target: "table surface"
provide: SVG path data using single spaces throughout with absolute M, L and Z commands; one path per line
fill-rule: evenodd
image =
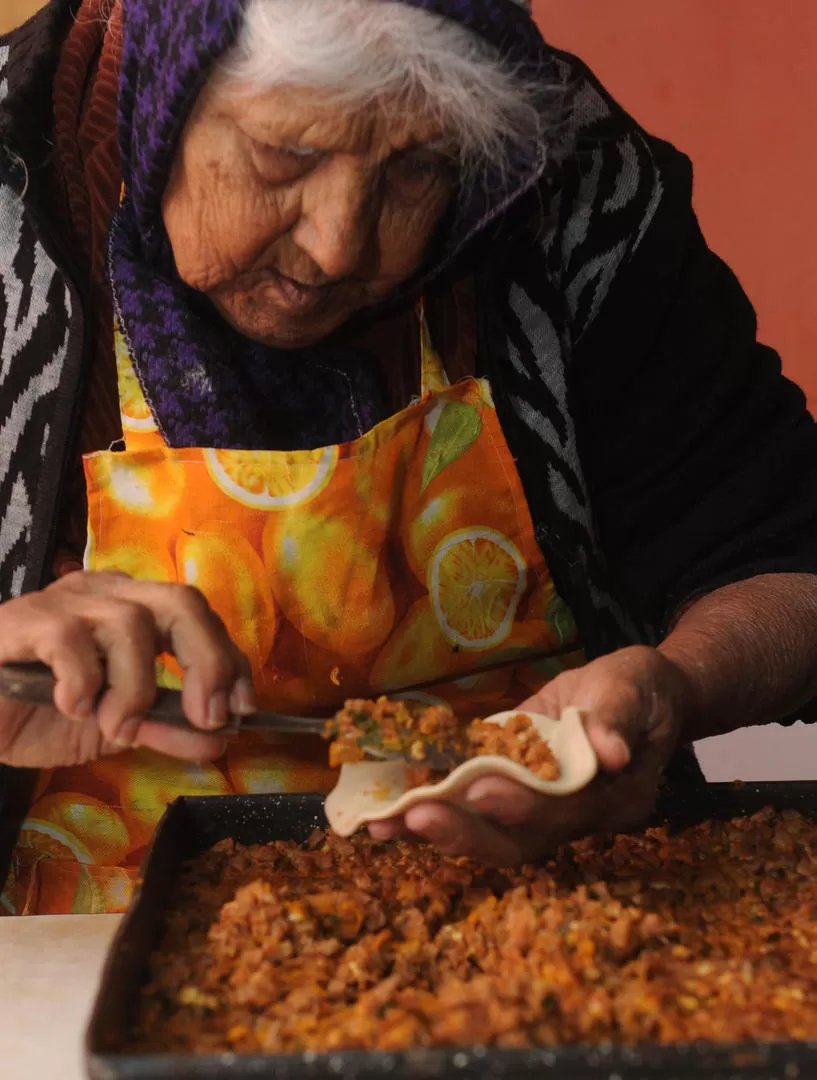
M 85 1080 L 82 1043 L 104 958 L 121 916 L 113 915 L 69 916 L 14 917 L 0 918 L 0 1071 L 4 1080 Z

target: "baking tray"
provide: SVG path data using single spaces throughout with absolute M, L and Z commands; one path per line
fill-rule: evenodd
M 305 840 L 316 827 L 324 827 L 323 797 L 315 795 L 264 795 L 250 796 L 181 797 L 172 804 L 159 827 L 145 861 L 143 881 L 111 947 L 86 1037 L 86 1063 L 92 1080 L 319 1080 L 338 1077 L 368 1080 L 390 1076 L 420 1080 L 509 1080 L 539 1077 L 555 1080 L 804 1080 L 817 1077 L 817 1042 L 739 1045 L 595 1046 L 518 1051 L 471 1048 L 400 1053 L 366 1052 L 290 1055 L 219 1055 L 135 1054 L 122 1050 L 137 1012 L 140 991 L 172 884 L 181 863 L 226 838 L 249 844 L 285 839 Z M 715 785 L 664 793 L 657 819 L 682 828 L 708 818 L 725 818 L 752 813 L 768 805 L 796 809 L 817 822 L 817 782 Z

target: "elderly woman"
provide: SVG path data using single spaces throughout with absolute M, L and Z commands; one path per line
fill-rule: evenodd
M 448 703 L 465 716 L 530 702 L 546 714 L 580 706 L 603 776 L 573 798 L 549 801 L 496 776 L 473 784 L 470 814 L 429 803 L 377 828 L 381 837 L 407 830 L 449 851 L 501 862 L 535 858 L 561 839 L 632 822 L 648 814 L 660 776 L 695 738 L 802 714 L 817 691 L 817 434 L 800 390 L 783 379 L 776 354 L 755 342 L 755 316 L 732 273 L 707 249 L 692 211 L 689 161 L 628 118 L 577 60 L 548 48 L 523 5 L 513 0 L 57 0 L 0 46 L 0 484 L 0 662 L 43 660 L 57 676 L 53 709 L 0 703 L 0 755 L 15 783 L 37 768 L 1 902 L 9 912 L 118 910 L 161 810 L 177 793 L 326 790 L 333 782 L 321 744 L 219 739 L 228 716 L 264 707 L 325 716 L 347 697 L 385 693 Z M 159 684 L 183 687 L 184 710 L 199 733 L 170 730 L 144 718 Z

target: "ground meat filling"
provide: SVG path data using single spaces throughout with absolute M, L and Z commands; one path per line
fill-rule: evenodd
M 527 715 L 519 714 L 509 718 L 504 726 L 475 719 L 469 726 L 467 734 L 470 754 L 474 756 L 483 755 L 495 755 L 508 758 L 528 769 L 541 779 L 550 781 L 559 779 L 561 772 L 559 763 L 546 740 L 542 738 Z
M 405 754 L 418 764 L 409 769 L 408 786 L 415 787 L 444 778 L 445 773 L 434 772 L 421 764 L 429 749 L 455 749 L 465 758 L 482 755 L 496 755 L 508 758 L 528 768 L 542 780 L 557 780 L 561 772 L 559 764 L 547 742 L 540 736 L 528 716 L 521 714 L 509 718 L 505 726 L 476 719 L 467 725 L 462 724 L 448 706 L 424 706 L 409 702 L 395 702 L 382 697 L 376 701 L 350 700 L 329 724 L 326 735 L 330 740 L 330 764 L 334 767 L 366 760 L 366 746 Z
M 519 1047 L 588 1043 L 803 1040 L 817 1039 L 817 826 L 796 813 L 766 810 L 751 818 L 705 823 L 673 836 L 664 828 L 564 847 L 547 866 L 498 871 L 440 855 L 428 846 L 316 835 L 305 849 L 286 842 L 246 848 L 225 841 L 185 868 L 175 890 L 160 945 L 152 957 L 133 1048 L 153 1052 L 286 1052 L 480 1045 Z
M 350 700 L 327 726 L 326 735 L 330 740 L 330 764 L 333 768 L 345 764 L 367 760 L 366 746 L 405 754 L 419 762 L 423 760 L 428 749 L 452 748 L 465 752 L 465 730 L 448 706 L 426 706 L 412 702 L 394 701 L 382 696 L 377 701 Z

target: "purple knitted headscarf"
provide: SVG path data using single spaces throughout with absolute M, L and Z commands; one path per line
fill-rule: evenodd
M 308 448 L 355 439 L 387 414 L 387 403 L 377 368 L 367 357 L 326 345 L 300 350 L 274 350 L 247 340 L 222 321 L 205 297 L 186 286 L 178 276 L 161 215 L 161 201 L 180 134 L 198 94 L 219 58 L 234 44 L 242 21 L 244 0 L 125 0 L 120 99 L 119 139 L 127 197 L 114 219 L 110 243 L 110 271 L 118 319 L 147 399 L 166 442 L 172 447 L 211 446 L 219 448 L 274 449 Z M 461 22 L 520 65 L 541 69 L 548 61 L 546 46 L 531 19 L 514 0 L 399 0 Z M 492 213 L 488 195 L 476 192 L 474 205 L 446 246 L 449 252 L 460 246 Z

